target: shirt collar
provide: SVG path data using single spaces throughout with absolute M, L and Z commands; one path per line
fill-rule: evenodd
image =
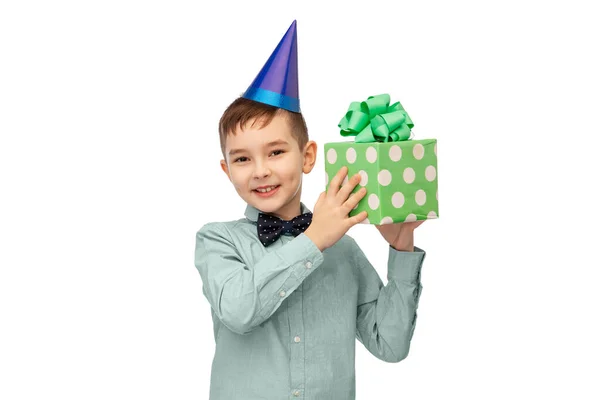
M 249 204 L 248 203 L 246 209 L 245 214 L 246 218 L 250 220 L 251 221 L 256 222 L 258 218 L 258 214 L 263 211 L 261 211 Z M 300 203 L 301 207 L 301 214 L 309 212 L 311 212 L 310 208 L 309 210 L 302 202 Z

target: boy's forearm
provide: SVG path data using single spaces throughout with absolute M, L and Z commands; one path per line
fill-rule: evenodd
M 203 282 L 203 291 L 220 321 L 232 331 L 239 334 L 249 333 L 271 316 L 283 302 L 302 282 L 308 276 L 322 264 L 323 256 L 309 238 L 297 237 L 288 243 L 281 249 L 266 253 L 262 258 L 253 261 L 252 268 L 248 268 L 232 244 L 232 238 L 227 228 L 217 224 L 208 224 L 197 233 L 196 240 L 195 263 Z

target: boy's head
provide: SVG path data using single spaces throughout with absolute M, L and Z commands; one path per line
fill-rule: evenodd
M 315 142 L 309 140 L 306 124 L 302 115 L 269 105 L 240 97 L 229 106 L 221 118 L 219 125 L 220 140 L 223 157 L 221 167 L 226 174 L 240 196 L 245 202 L 266 213 L 270 213 L 286 220 L 291 219 L 299 214 L 303 173 L 310 173 L 315 164 L 317 147 Z M 258 188 L 276 186 L 270 193 L 259 193 Z

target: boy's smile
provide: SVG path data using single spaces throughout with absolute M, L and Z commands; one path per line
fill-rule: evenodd
M 302 185 L 302 174 L 310 172 L 315 164 L 316 156 L 316 143 L 310 140 L 301 152 L 297 141 L 292 134 L 286 115 L 278 113 L 267 126 L 259 129 L 260 123 L 251 120 L 246 126 L 227 136 L 225 153 L 228 160 L 221 160 L 221 167 L 231 181 L 240 197 L 247 203 L 265 213 L 269 213 L 285 220 L 290 220 L 301 213 L 300 201 Z

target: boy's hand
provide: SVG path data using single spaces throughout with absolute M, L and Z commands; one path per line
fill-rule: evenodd
M 387 242 L 394 248 L 399 251 L 414 251 L 414 230 L 426 220 L 420 220 L 418 221 L 404 222 L 391 224 L 375 225 L 375 226 Z
M 351 193 L 361 179 L 360 174 L 357 174 L 350 178 L 347 183 L 340 188 L 344 179 L 347 174 L 347 167 L 343 166 L 331 181 L 328 190 L 321 193 L 314 207 L 312 221 L 308 229 L 304 232 L 317 246 L 322 251 L 336 243 L 353 226 L 363 221 L 367 218 L 367 212 L 364 211 L 352 217 L 348 217 L 349 212 L 353 209 L 366 194 L 366 188 L 362 188 L 358 191 L 350 196 Z

